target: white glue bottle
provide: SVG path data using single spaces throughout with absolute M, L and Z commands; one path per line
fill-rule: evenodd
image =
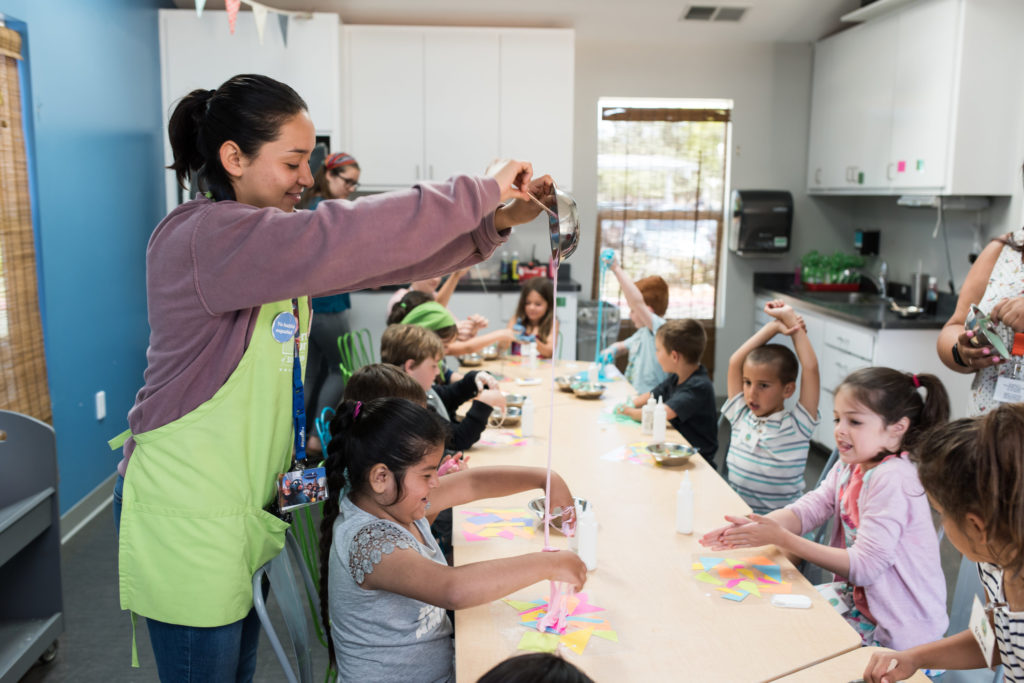
M 657 403 L 652 410 L 652 442 L 660 444 L 665 442 L 667 414 L 661 397 L 660 396 Z
M 648 400 L 641 410 L 641 422 L 642 434 L 649 435 L 653 434 L 653 421 L 654 417 L 655 401 L 653 396 L 649 396 Z
M 576 551 L 588 570 L 596 570 L 597 562 L 597 524 L 592 505 L 588 505 L 579 514 L 576 526 Z
M 694 501 L 692 485 L 690 479 L 689 472 L 685 472 L 679 488 L 677 492 L 676 509 L 676 529 L 679 534 L 691 534 L 693 530 Z
M 538 350 L 536 342 L 530 342 L 528 348 L 528 368 L 531 370 L 536 370 L 539 365 L 539 359 Z
M 531 398 L 527 397 L 523 402 L 521 408 L 521 432 L 523 437 L 528 437 L 533 436 L 534 429 L 535 409 L 535 405 Z

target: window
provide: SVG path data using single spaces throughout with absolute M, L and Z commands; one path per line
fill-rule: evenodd
M 688 317 L 705 321 L 714 321 L 718 252 L 723 228 L 730 126 L 731 101 L 608 99 L 599 100 L 598 149 L 598 245 L 613 248 L 620 255 L 623 268 L 634 280 L 650 275 L 661 275 L 670 287 L 668 318 Z M 602 285 L 595 267 L 595 289 L 602 300 L 626 307 L 615 277 L 605 277 Z

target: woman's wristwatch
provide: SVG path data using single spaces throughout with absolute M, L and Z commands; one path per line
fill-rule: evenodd
M 957 341 L 952 348 L 952 355 L 954 362 L 958 365 L 962 367 L 970 367 L 962 358 L 960 354 Z

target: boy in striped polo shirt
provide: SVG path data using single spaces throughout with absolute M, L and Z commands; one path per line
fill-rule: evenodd
M 796 501 L 804 493 L 804 475 L 810 437 L 820 418 L 818 411 L 820 381 L 818 363 L 802 320 L 791 307 L 780 301 L 766 303 L 765 312 L 774 318 L 750 338 L 730 357 L 727 386 L 730 398 L 722 408 L 722 413 L 732 424 L 730 445 L 726 460 L 729 483 L 756 513 L 762 514 Z M 777 333 L 792 337 L 796 355 L 784 345 L 768 343 Z M 800 374 L 799 403 L 790 411 L 785 410 L 784 401 L 795 393 L 798 374 Z

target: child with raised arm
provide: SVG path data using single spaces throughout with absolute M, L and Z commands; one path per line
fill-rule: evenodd
M 834 588 L 843 604 L 836 606 L 866 644 L 905 649 L 940 638 L 947 627 L 945 581 L 940 563 L 938 543 L 928 503 L 909 452 L 925 452 L 921 442 L 926 431 L 948 420 L 949 400 L 941 381 L 935 375 L 906 373 L 888 368 L 874 367 L 857 370 L 842 381 L 835 393 L 835 437 L 840 458 L 820 486 L 794 503 L 765 515 L 725 516 L 729 524 L 705 534 L 699 542 L 715 550 L 773 545 L 788 553 L 807 560 L 836 574 Z M 816 543 L 802 536 L 832 519 L 835 527 L 828 545 Z
M 668 305 L 668 285 L 662 277 L 655 275 L 632 282 L 621 266 L 613 251 L 607 265 L 618 281 L 629 308 L 629 315 L 637 331 L 626 340 L 615 342 L 601 352 L 602 362 L 611 363 L 614 357 L 628 351 L 629 357 L 625 375 L 628 382 L 639 392 L 649 391 L 664 381 L 667 375 L 658 362 L 655 346 L 655 336 L 658 330 L 665 322 L 664 316 Z
M 546 469 L 513 466 L 477 468 L 438 477 L 438 465 L 444 450 L 446 424 L 434 413 L 405 399 L 379 399 L 368 402 L 344 402 L 338 409 L 338 429 L 328 447 L 328 489 L 336 495 L 325 504 L 321 529 L 321 611 L 328 628 L 329 656 L 337 665 L 340 681 L 454 681 L 452 626 L 444 611 L 482 605 L 543 580 L 565 581 L 577 592 L 586 582 L 586 567 L 576 554 L 566 551 L 533 553 L 450 568 L 429 530 L 429 522 L 442 510 L 481 499 L 498 497 L 545 486 Z M 573 498 L 561 476 L 551 473 L 551 502 L 574 517 Z
M 791 307 L 777 300 L 766 303 L 764 311 L 774 318 L 732 354 L 729 363 L 727 383 L 729 399 L 720 412 L 732 425 L 730 445 L 726 460 L 729 483 L 756 513 L 762 514 L 796 501 L 804 493 L 804 475 L 811 434 L 819 421 L 818 409 L 820 380 L 817 359 L 800 318 Z M 785 346 L 767 343 L 778 333 L 790 336 L 796 349 L 796 355 Z M 785 410 L 784 401 L 795 393 L 797 377 L 801 367 L 799 401 L 792 411 Z
M 1003 664 L 1003 680 L 1015 683 L 1024 681 L 1024 484 L 1024 403 L 1003 403 L 981 417 L 960 419 L 930 431 L 914 455 L 921 483 L 941 521 L 947 538 L 968 559 L 977 563 L 986 598 L 986 614 L 995 637 L 991 665 Z M 874 655 L 863 674 L 869 683 L 893 683 L 910 677 L 918 668 L 973 669 L 987 666 L 986 658 L 969 629 L 946 638 L 894 653 Z
M 660 365 L 667 375 L 666 379 L 650 391 L 636 396 L 616 408 L 618 412 L 640 421 L 642 407 L 651 397 L 664 403 L 668 421 L 694 448 L 698 449 L 707 462 L 714 468 L 713 458 L 718 446 L 714 388 L 706 369 L 700 362 L 707 342 L 706 333 L 700 323 L 691 319 L 680 319 L 666 322 L 655 335 L 656 355 Z

